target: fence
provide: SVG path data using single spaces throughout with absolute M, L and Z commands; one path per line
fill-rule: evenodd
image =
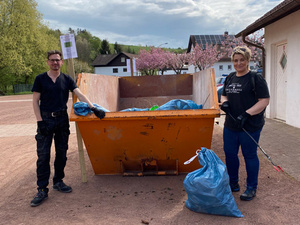
M 17 84 L 13 85 L 13 90 L 14 94 L 22 92 L 26 92 L 31 91 L 33 84 Z

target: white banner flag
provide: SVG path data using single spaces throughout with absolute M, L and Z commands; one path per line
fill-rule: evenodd
M 127 68 L 127 72 L 131 72 L 130 59 L 126 59 Z M 133 63 L 132 61 L 133 65 L 133 71 L 135 74 L 136 70 L 136 64 L 135 59 L 132 59 Z

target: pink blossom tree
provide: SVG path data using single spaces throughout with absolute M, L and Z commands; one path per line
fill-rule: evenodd
M 155 75 L 157 70 L 161 70 L 163 71 L 166 67 L 166 61 L 165 52 L 163 49 L 159 48 L 151 48 L 149 51 L 145 50 L 144 49 L 140 51 L 138 59 L 136 61 L 136 68 L 144 74 L 147 75 Z
M 206 44 L 205 48 L 197 43 L 196 44 L 191 53 L 191 64 L 196 66 L 199 70 L 204 70 L 212 66 L 213 66 L 214 63 L 220 60 L 220 58 L 224 56 L 224 53 L 218 51 L 218 46 L 216 45 L 210 45 Z
M 155 75 L 157 71 L 161 71 L 162 76 L 164 72 L 168 68 L 173 70 L 176 74 L 180 74 L 184 66 L 188 65 L 190 61 L 190 54 L 185 53 L 181 54 L 177 54 L 166 51 L 160 48 L 152 48 L 148 51 L 144 50 L 141 50 L 138 58 L 136 61 L 136 66 L 139 71 L 146 75 Z
M 190 65 L 194 65 L 200 70 L 204 70 L 212 66 L 223 57 L 231 57 L 232 51 L 236 46 L 245 46 L 241 38 L 236 38 L 232 39 L 227 35 L 224 36 L 225 40 L 219 45 L 212 45 L 206 44 L 206 46 L 200 46 L 197 42 L 191 53 L 176 54 L 164 50 L 160 48 L 151 48 L 149 51 L 145 50 L 141 50 L 138 58 L 136 61 L 136 68 L 140 71 L 145 75 L 155 75 L 159 71 L 161 71 L 161 75 L 168 68 L 173 70 L 176 74 L 180 74 L 184 66 Z M 250 45 L 246 45 L 251 49 L 252 53 L 252 60 L 260 61 L 262 57 L 261 51 L 255 47 Z M 263 46 L 263 37 L 256 34 L 249 36 L 245 39 L 256 44 Z
M 235 47 L 240 46 L 246 46 L 251 50 L 252 56 L 251 54 L 251 59 L 255 61 L 259 61 L 259 63 L 262 59 L 262 51 L 258 48 L 252 45 L 251 45 L 244 43 L 241 37 L 239 38 L 230 39 L 229 36 L 226 35 L 224 36 L 225 40 L 222 44 L 222 46 L 221 48 L 223 52 L 226 52 L 226 56 L 229 57 L 231 57 L 232 52 Z M 261 35 L 261 30 L 258 31 L 246 37 L 246 41 L 250 42 L 262 47 L 264 46 L 264 35 Z
M 175 54 L 177 53 L 166 52 L 165 56 L 166 58 L 167 67 L 171 69 L 177 74 L 181 74 L 181 72 L 184 67 L 189 65 L 191 61 L 191 56 L 189 53 Z

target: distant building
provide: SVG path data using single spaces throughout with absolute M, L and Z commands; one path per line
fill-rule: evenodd
M 123 52 L 122 52 L 118 54 L 104 54 L 98 55 L 91 65 L 94 67 L 94 73 L 97 74 L 107 75 L 122 76 L 131 76 L 131 71 L 130 73 L 127 69 L 127 65 L 126 61 L 131 58 L 131 59 L 139 57 L 137 55 Z
M 225 32 L 224 35 L 190 35 L 187 52 L 188 53 L 192 52 L 194 47 L 196 46 L 196 43 L 204 48 L 205 48 L 206 44 L 211 45 L 211 44 L 216 45 L 220 47 L 225 40 L 225 34 L 226 36 L 227 34 L 230 39 L 234 39 L 234 35 L 228 35 L 228 32 Z M 233 65 L 231 61 L 231 58 L 227 57 L 222 57 L 219 61 L 215 63 L 212 67 L 215 71 L 215 76 L 218 77 L 222 76 L 224 74 L 228 74 L 235 71 L 234 70 Z M 193 73 L 198 71 L 197 67 L 193 65 L 191 65 L 190 67 L 189 65 L 188 73 Z M 250 61 L 250 69 L 254 69 L 255 65 L 254 61 Z
M 174 75 L 176 74 L 175 71 L 170 68 L 166 68 L 165 70 L 164 68 L 163 75 Z M 185 66 L 181 69 L 181 73 L 179 74 L 187 74 L 188 72 L 188 68 L 189 67 Z M 160 69 L 157 73 L 157 75 L 162 75 L 162 71 Z

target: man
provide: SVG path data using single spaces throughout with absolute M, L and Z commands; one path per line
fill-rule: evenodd
M 69 120 L 67 112 L 67 104 L 69 97 L 69 91 L 74 92 L 80 101 L 88 103 L 89 106 L 96 116 L 101 119 L 105 117 L 105 112 L 99 109 L 95 108 L 88 98 L 80 91 L 75 82 L 71 77 L 61 72 L 60 69 L 63 64 L 61 51 L 54 50 L 48 52 L 48 58 L 47 63 L 50 69 L 48 71 L 38 75 L 35 80 L 32 90 L 33 94 L 33 108 L 37 121 L 37 133 L 35 137 L 37 144 L 37 180 L 38 192 L 31 202 L 31 206 L 39 206 L 44 200 L 48 198 L 48 188 L 50 173 L 50 152 L 52 140 L 54 137 L 56 155 L 55 156 L 54 166 L 53 189 L 61 192 L 68 193 L 72 191 L 71 187 L 66 185 L 63 181 L 64 175 L 65 177 L 64 170 L 66 164 L 67 158 L 68 141 L 70 132 L 69 127 Z

